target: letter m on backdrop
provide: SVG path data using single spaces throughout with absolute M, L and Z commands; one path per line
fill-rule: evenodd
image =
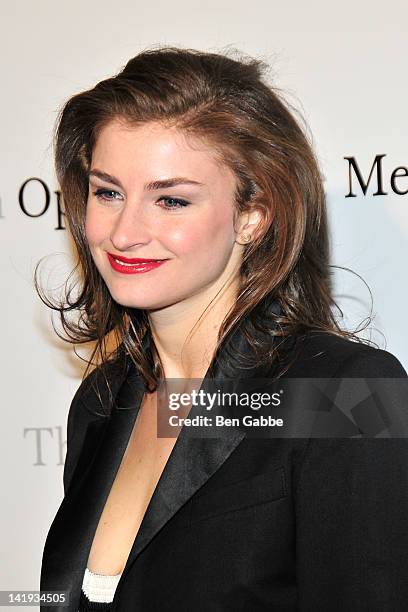
M 349 193 L 344 197 L 358 197 L 353 191 L 353 175 L 355 176 L 359 184 L 364 195 L 366 195 L 369 184 L 373 176 L 375 169 L 376 171 L 376 185 L 377 189 L 373 194 L 374 196 L 381 195 L 388 195 L 383 189 L 383 179 L 382 160 L 386 154 L 376 155 L 367 180 L 365 181 L 355 158 L 353 157 L 344 157 L 344 159 L 348 161 Z

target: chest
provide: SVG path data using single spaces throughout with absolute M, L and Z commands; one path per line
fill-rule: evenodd
M 157 398 L 155 393 L 145 394 L 124 454 L 99 520 L 90 551 L 87 566 L 92 572 L 109 575 L 115 575 L 122 572 L 151 498 L 174 446 L 176 438 L 157 438 Z

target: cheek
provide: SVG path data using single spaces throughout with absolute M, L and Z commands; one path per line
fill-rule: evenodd
M 105 231 L 105 225 L 102 218 L 94 212 L 90 206 L 86 211 L 85 224 L 85 233 L 87 240 L 90 245 L 96 244 L 103 239 Z
M 217 253 L 222 254 L 224 250 L 232 247 L 235 238 L 232 215 L 228 212 L 220 212 L 216 215 L 212 214 L 200 216 L 200 219 L 195 219 L 193 223 L 187 223 L 181 227 L 180 226 L 168 232 L 168 238 L 171 243 L 171 248 L 180 255 L 184 254 L 189 255 L 193 254 L 195 259 L 202 254 L 208 256 Z

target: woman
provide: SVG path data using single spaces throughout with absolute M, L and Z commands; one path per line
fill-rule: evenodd
M 179 381 L 184 392 L 195 381 L 236 381 L 307 379 L 385 378 L 406 380 L 406 372 L 395 357 L 340 329 L 332 311 L 328 237 L 324 191 L 315 156 L 297 120 L 275 90 L 265 83 L 261 61 L 175 48 L 148 50 L 131 59 L 120 73 L 69 99 L 62 110 L 56 133 L 56 168 L 65 204 L 67 222 L 77 250 L 81 284 L 75 297 L 68 291 L 66 304 L 45 303 L 59 310 L 70 342 L 95 342 L 100 365 L 85 377 L 70 406 L 64 481 L 65 496 L 47 536 L 41 570 L 41 590 L 66 590 L 70 598 L 67 610 L 234 610 L 405 610 L 407 596 L 408 492 L 406 485 L 408 447 L 405 439 L 367 439 L 358 428 L 345 436 L 312 437 L 274 434 L 252 437 L 241 427 L 226 427 L 221 435 L 189 435 L 187 426 L 173 434 L 159 429 L 158 420 L 167 414 L 158 394 L 160 381 Z M 305 397 L 296 393 L 284 410 L 299 409 Z M 68 310 L 79 310 L 78 324 L 67 318 Z

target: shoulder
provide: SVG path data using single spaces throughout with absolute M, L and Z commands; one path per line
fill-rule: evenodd
M 388 351 L 323 332 L 311 332 L 295 343 L 298 349 L 296 361 L 288 372 L 289 376 L 338 379 L 325 397 L 329 402 L 328 406 L 334 418 L 332 427 L 339 427 L 339 433 L 329 435 L 327 428 L 324 435 L 316 433 L 304 441 L 299 480 L 298 493 L 301 498 L 310 498 L 310 503 L 321 502 L 321 508 L 333 501 L 333 513 L 336 504 L 345 503 L 345 495 L 350 495 L 350 515 L 358 510 L 353 504 L 361 505 L 362 495 L 366 498 L 366 489 L 375 497 L 383 487 L 385 509 L 391 493 L 399 494 L 401 482 L 400 478 L 408 463 L 408 453 L 406 403 L 408 377 L 406 371 L 397 357 Z M 319 431 L 319 427 L 327 427 L 329 422 L 316 419 L 314 432 Z M 372 380 L 349 384 L 351 378 Z M 408 497 L 404 496 L 404 503 L 408 508 Z M 321 481 L 327 482 L 322 490 Z M 394 479 L 391 487 L 391 473 Z M 343 384 L 339 387 L 340 378 Z
M 82 380 L 71 401 L 68 414 L 67 429 L 68 442 L 75 432 L 83 432 L 90 421 L 108 417 L 110 413 L 115 397 L 128 371 L 129 363 L 124 353 L 120 352 L 117 358 L 95 368 Z
M 129 367 L 129 361 L 124 352 L 120 351 L 115 359 L 110 360 L 93 369 L 81 382 L 72 400 L 71 405 L 82 404 L 90 415 L 99 416 L 108 416 L 115 397 L 122 383 L 126 377 Z
M 287 375 L 293 377 L 362 377 L 403 378 L 407 377 L 407 372 L 397 357 L 388 351 L 327 332 L 315 331 L 310 331 L 301 336 L 289 338 L 277 344 L 279 361 L 288 365 Z
M 89 373 L 82 381 L 72 399 L 68 412 L 66 436 L 67 440 L 67 449 L 63 475 L 64 491 L 66 492 L 71 480 L 87 435 L 87 431 L 98 422 L 107 423 L 114 399 L 126 375 L 128 367 L 128 362 L 122 355 L 114 361 L 106 363 L 104 367 L 99 366 Z
M 122 351 L 118 354 L 117 358 L 95 368 L 82 380 L 72 399 L 69 410 L 67 425 L 67 434 L 69 439 L 74 430 L 79 431 L 83 430 L 88 422 L 100 418 L 105 418 L 109 416 L 116 395 L 122 383 L 126 377 L 129 366 L 129 362 L 125 355 Z

